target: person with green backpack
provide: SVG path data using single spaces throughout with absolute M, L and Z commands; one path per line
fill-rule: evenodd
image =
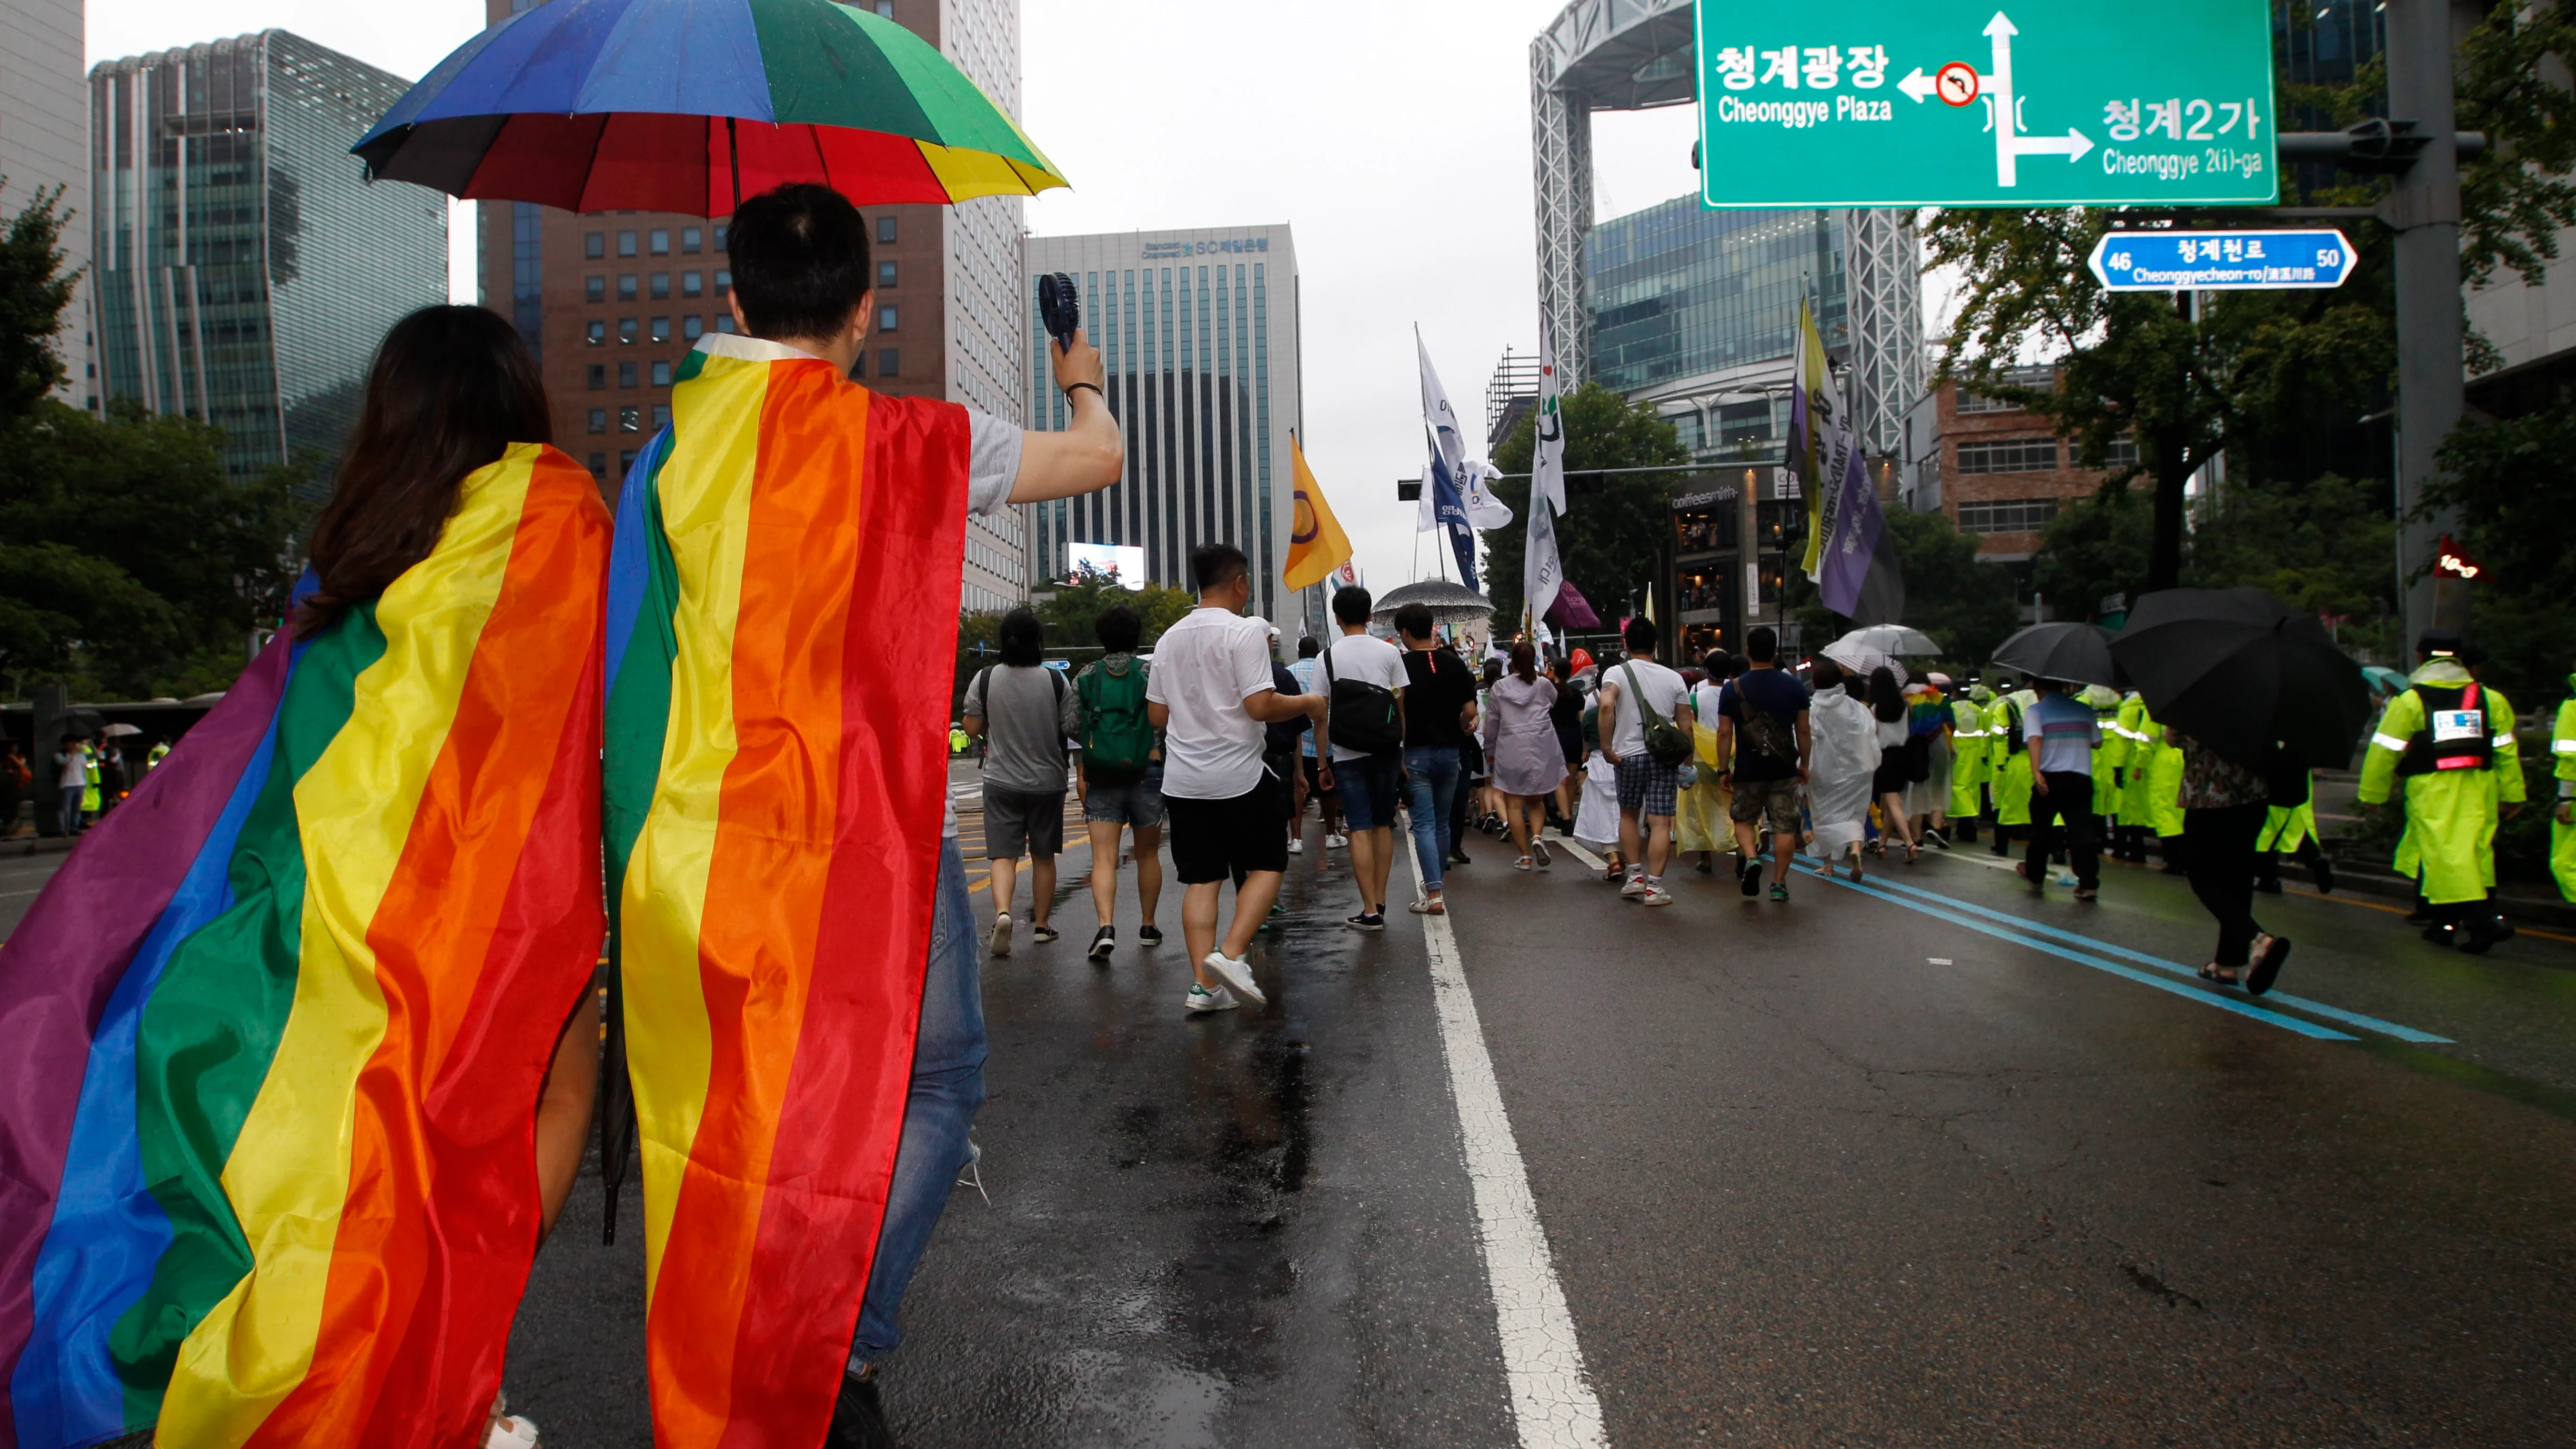
M 1119 604 L 1098 615 L 1094 629 L 1105 655 L 1082 670 L 1075 681 L 1083 716 L 1078 772 L 1092 857 L 1091 891 L 1099 924 L 1087 953 L 1093 961 L 1106 961 L 1116 948 L 1115 914 L 1121 830 L 1132 830 L 1142 918 L 1137 937 L 1144 946 L 1158 945 L 1163 937 L 1155 921 L 1163 880 L 1160 850 L 1164 819 L 1161 741 L 1146 715 L 1147 666 L 1136 655 L 1142 624 L 1134 610 Z
M 1650 906 L 1671 905 L 1673 898 L 1662 886 L 1662 873 L 1672 854 L 1680 767 L 1695 756 L 1694 721 L 1683 676 L 1654 660 L 1661 637 L 1655 622 L 1641 616 L 1629 619 L 1622 632 L 1628 658 L 1601 678 L 1602 753 L 1617 771 L 1621 845 L 1630 873 L 1619 894 Z

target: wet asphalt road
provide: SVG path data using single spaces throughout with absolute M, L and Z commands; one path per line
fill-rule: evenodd
M 1800 873 L 1789 905 L 1739 899 L 1728 879 L 1675 871 L 1675 908 L 1626 905 L 1561 851 L 1553 873 L 1514 874 L 1506 847 L 1471 836 L 1476 863 L 1452 876 L 1454 935 L 1611 1445 L 2537 1445 L 2569 1442 L 2576 1397 L 2576 942 L 2528 931 L 2481 960 L 2428 947 L 2379 903 L 2292 893 L 2257 906 L 2299 948 L 2261 1019 L 2140 958 L 2192 965 L 2212 932 L 2179 880 L 2114 865 L 2099 906 L 2030 897 L 1978 847 L 1876 871 L 1866 893 Z M 1352 908 L 1346 860 L 1312 832 L 1290 875 L 1287 928 L 1260 946 L 1269 1009 L 1187 1019 L 1176 889 L 1160 908 L 1167 945 L 1138 948 L 1132 871 L 1122 883 L 1119 954 L 1103 969 L 1081 956 L 1092 922 L 1080 849 L 1066 858 L 1057 943 L 985 965 L 992 1096 L 979 1121 L 984 1193 L 961 1187 L 914 1287 L 885 1400 L 914 1449 L 1006 1445 L 1512 1445 L 1516 1436 L 1417 919 L 1364 939 L 1333 924 Z M 645 1444 L 639 1247 L 598 1247 L 595 1179 L 541 1257 L 511 1350 L 510 1394 L 558 1446 Z

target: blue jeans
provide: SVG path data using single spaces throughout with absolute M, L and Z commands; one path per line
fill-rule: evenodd
M 900 1341 L 898 1308 L 958 1177 L 968 1162 L 970 1125 L 985 1096 L 986 1033 L 980 1004 L 979 955 L 962 859 L 955 839 L 944 842 L 910 1092 L 887 1205 L 849 1359 L 851 1372 L 892 1352 Z
M 59 833 L 64 836 L 77 836 L 83 832 L 83 812 L 81 808 L 83 789 L 76 787 L 65 787 L 59 791 L 57 814 L 57 822 Z
M 1404 754 L 1409 804 L 1410 827 L 1426 892 L 1442 890 L 1445 859 L 1454 844 L 1452 807 L 1459 784 L 1460 769 L 1459 752 L 1455 747 L 1407 747 Z

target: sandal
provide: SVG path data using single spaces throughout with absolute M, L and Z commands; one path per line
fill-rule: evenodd
M 1441 897 L 1425 897 L 1412 902 L 1408 908 L 1413 914 L 1429 916 L 1445 916 L 1445 899 Z
M 1522 855 L 1516 859 L 1513 868 L 1517 871 L 1527 872 L 1535 869 L 1533 857 L 1529 855 Z
M 2251 971 L 2245 977 L 2245 989 L 2252 995 L 2263 995 L 2271 989 L 2292 947 L 2291 941 L 2266 934 L 2257 938 Z
M 1049 925 L 1037 925 L 1032 928 L 1032 939 L 1039 944 L 1049 944 L 1059 939 L 1060 933 Z
M 2222 966 L 2212 962 L 2199 967 L 2198 974 L 2202 980 L 2224 986 L 2235 986 L 2241 984 L 2238 972 L 2240 968 Z

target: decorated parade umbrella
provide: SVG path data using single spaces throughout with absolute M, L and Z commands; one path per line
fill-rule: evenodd
M 2156 720 L 2196 739 L 2224 758 L 2248 768 L 2267 768 L 2276 749 L 2296 766 L 2342 768 L 2370 719 L 2370 695 L 2361 668 L 2338 648 L 2315 616 L 2293 610 L 2260 589 L 2248 587 L 2224 590 L 2174 589 L 2142 596 L 2110 648 Z
M 948 203 L 993 194 L 1031 194 L 1068 184 L 1013 121 L 931 45 L 890 19 L 829 0 L 551 0 L 497 23 L 451 54 L 400 99 L 353 149 L 376 179 L 410 181 L 463 198 L 522 200 L 577 211 L 644 210 L 715 216 L 730 214 L 741 199 L 789 182 L 822 182 L 858 203 Z
M 1377 600 L 1371 617 L 1379 623 L 1391 622 L 1396 611 L 1410 604 L 1419 603 L 1429 606 L 1436 624 L 1458 624 L 1483 620 L 1492 614 L 1494 606 L 1484 595 L 1461 584 L 1445 580 L 1428 580 L 1397 587 Z
M 1943 652 L 1941 646 L 1929 636 L 1916 629 L 1898 624 L 1880 624 L 1853 629 L 1820 652 L 1841 662 L 1842 656 L 1833 651 L 1839 646 L 1866 647 L 1888 656 L 1920 655 L 1937 656 Z
M 2119 678 L 2110 645 L 2111 635 L 2092 623 L 2063 621 L 2032 625 L 2015 633 L 1998 646 L 1991 657 L 1994 665 L 2041 678 L 2076 684 L 2118 684 Z

